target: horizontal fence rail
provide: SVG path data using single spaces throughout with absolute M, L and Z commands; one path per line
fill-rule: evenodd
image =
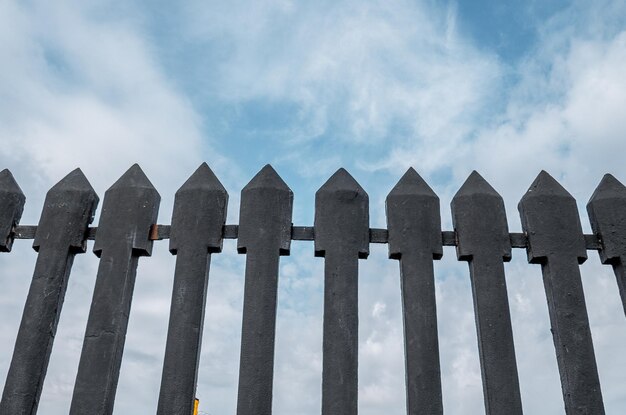
M 310 226 L 291 226 L 291 240 L 300 241 L 315 241 L 315 236 L 314 227 Z M 382 228 L 369 228 L 369 242 L 376 244 L 389 244 L 389 230 Z M 37 225 L 18 225 L 13 228 L 14 239 L 33 239 L 37 229 Z M 150 240 L 165 240 L 170 239 L 171 225 L 154 224 L 151 229 L 150 236 Z M 528 246 L 528 239 L 526 233 L 509 233 L 510 242 L 512 248 L 521 248 L 526 249 Z M 584 234 L 585 244 L 587 250 L 598 251 L 602 249 L 602 242 L 598 234 Z M 221 235 L 223 239 L 238 239 L 239 225 L 226 224 L 222 228 Z M 457 246 L 458 244 L 456 233 L 455 231 L 441 231 L 441 240 L 443 246 Z M 98 227 L 88 227 L 86 237 L 87 240 L 94 240 L 96 236 Z
M 358 404 L 358 263 L 369 256 L 369 243 L 388 244 L 390 259 L 399 260 L 405 351 L 406 405 L 408 414 L 443 414 L 433 261 L 442 258 L 442 246 L 456 246 L 458 260 L 468 263 L 473 300 L 486 414 L 523 414 L 503 262 L 510 261 L 512 248 L 526 249 L 529 263 L 541 265 L 566 414 L 605 414 L 579 267 L 587 258 L 587 250 L 598 251 L 603 264 L 612 265 L 626 315 L 626 188 L 610 174 L 603 178 L 586 207 L 594 234 L 583 234 L 575 199 L 553 178 L 542 170 L 518 205 L 524 233 L 509 233 L 503 199 L 480 174 L 473 172 L 451 201 L 453 231 L 441 231 L 439 198 L 415 170 L 409 169 L 386 198 L 387 229 L 369 228 L 369 199 L 367 193 L 345 169 L 339 169 L 316 193 L 314 226 L 292 226 L 293 193 L 271 166 L 267 165 L 241 190 L 240 225 L 225 224 L 229 195 L 205 162 L 176 193 L 171 225 L 155 224 L 161 197 L 138 165 L 133 165 L 105 194 L 99 226 L 91 226 L 99 199 L 80 170 L 75 170 L 48 191 L 39 225 L 19 225 L 26 198 L 8 169 L 0 172 L 0 252 L 10 252 L 14 239 L 33 239 L 37 260 L 0 405 L 0 415 L 36 414 L 74 256 L 86 251 L 86 240 L 95 240 L 94 251 L 100 262 L 69 414 L 112 414 L 139 258 L 151 255 L 153 241 L 168 240 L 171 253 L 177 256 L 167 339 L 157 414 L 193 414 L 211 255 L 221 253 L 223 239 L 237 239 L 237 249 L 246 259 L 237 415 L 271 415 L 278 280 L 280 256 L 289 255 L 292 241 L 314 241 L 316 256 L 324 258 L 324 301 L 322 397 L 322 415 L 356 415 Z

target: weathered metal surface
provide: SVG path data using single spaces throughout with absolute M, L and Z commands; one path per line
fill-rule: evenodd
M 139 256 L 151 255 L 152 242 L 149 238 L 150 229 L 157 219 L 160 196 L 138 165 L 135 164 L 106 192 L 103 205 L 97 237 L 94 246 L 94 253 L 100 258 L 100 262 L 71 404 L 70 415 L 108 415 L 112 413 L 124 346 Z
M 9 170 L 5 169 L 0 172 L 0 252 L 10 252 L 12 247 L 14 236 L 14 228 L 19 223 L 23 210 L 25 202 L 25 196 Z
M 605 414 L 581 279 L 579 264 L 587 260 L 585 241 L 575 200 L 563 187 L 546 172 L 542 170 L 518 205 L 523 227 L 528 236 L 528 259 L 530 263 L 541 264 L 559 370 L 566 414 Z
M 315 207 L 315 255 L 325 259 L 324 317 L 323 330 L 322 415 L 357 415 L 358 382 L 358 258 L 366 258 L 369 253 L 369 199 L 367 194 L 345 169 L 340 169 L 316 192 Z
M 587 206 L 587 210 L 592 228 L 601 241 L 601 248 L 599 252 L 602 263 L 612 265 L 615 273 L 625 315 L 626 313 L 626 194 L 626 187 L 611 175 L 607 174 L 603 178 L 593 194 Z
M 70 414 L 108 414 L 112 412 L 139 255 L 150 255 L 153 240 L 169 239 L 172 252 L 178 255 L 158 413 L 187 413 L 193 405 L 211 252 L 220 252 L 222 239 L 239 239 L 238 251 L 247 255 L 238 414 L 271 414 L 277 281 L 280 255 L 289 254 L 290 240 L 315 241 L 315 255 L 325 257 L 323 414 L 356 414 L 358 366 L 358 258 L 367 258 L 370 243 L 390 243 L 390 258 L 400 259 L 405 336 L 408 413 L 442 413 L 434 291 L 433 260 L 441 257 L 441 246 L 456 246 L 459 259 L 469 261 L 473 290 L 487 413 L 521 413 L 503 263 L 510 258 L 511 248 L 527 248 L 530 263 L 541 263 L 567 414 L 604 412 L 578 263 L 584 262 L 587 250 L 598 250 L 603 263 L 613 265 L 626 314 L 624 254 L 626 247 L 626 188 L 610 175 L 605 176 L 589 202 L 588 211 L 594 234 L 583 235 L 574 199 L 544 171 L 539 175 L 519 205 L 525 233 L 508 233 L 501 197 L 475 173 L 471 176 L 452 202 L 455 231 L 440 231 L 438 198 L 411 168 L 387 198 L 388 229 L 368 228 L 368 196 L 347 172 L 341 168 L 316 194 L 315 226 L 291 226 L 292 192 L 268 165 L 242 192 L 241 225 L 224 225 L 227 193 L 204 164 L 178 192 L 172 225 L 155 225 L 159 195 L 136 164 L 107 192 L 100 228 L 87 227 L 98 199 L 80 171 L 70 174 L 49 192 L 39 226 L 18 225 L 25 198 L 8 169 L 0 172 L 0 251 L 10 251 L 13 239 L 33 239 L 38 258 L 0 408 L 0 414 L 35 413 L 74 255 L 85 250 L 86 239 L 96 239 L 94 250 L 101 259 Z
M 203 163 L 176 193 L 172 221 L 170 240 L 170 251 L 177 256 L 175 271 L 169 323 L 157 415 L 188 415 L 193 413 L 199 364 L 210 260 L 210 253 L 222 252 L 222 230 L 225 222 L 228 198 L 227 192 L 207 164 Z
M 474 170 L 451 201 L 452 218 L 458 241 L 457 256 L 459 260 L 468 262 L 472 289 L 485 407 L 486 413 L 490 415 L 522 415 L 522 409 L 509 306 L 503 262 L 511 260 L 511 241 L 509 235 L 504 203 L 500 195 Z
M 290 250 L 293 201 L 293 193 L 271 166 L 267 164 L 244 188 L 241 193 L 240 222 L 238 240 L 238 252 L 246 255 L 246 265 L 240 364 L 237 410 L 237 415 L 269 415 L 272 411 L 272 394 L 279 260 L 279 255 L 288 255 Z
M 389 258 L 400 260 L 401 290 L 403 313 L 405 355 L 407 415 L 425 414 L 434 415 L 443 414 L 440 368 L 433 259 L 440 259 L 443 253 L 439 198 L 414 169 L 410 168 L 399 181 L 386 198 L 386 210 L 389 233 Z
M 38 255 L 15 346 L 0 405 L 0 414 L 36 414 L 42 388 L 63 303 L 73 260 L 76 253 L 84 253 L 86 248 L 86 232 L 89 224 L 92 220 L 98 203 L 98 197 L 81 171 L 77 168 L 48 191 L 33 246 Z

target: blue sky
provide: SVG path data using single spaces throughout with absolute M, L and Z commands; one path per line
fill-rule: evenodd
M 443 227 L 451 229 L 449 200 L 472 170 L 476 169 L 504 196 L 511 232 L 521 231 L 516 204 L 541 168 L 550 172 L 578 199 L 585 231 L 590 229 L 582 208 L 605 172 L 626 181 L 623 159 L 626 149 L 626 5 L 619 0 L 579 1 L 475 1 L 445 2 L 397 0 L 300 2 L 288 0 L 184 2 L 12 1 L 0 1 L 0 168 L 10 168 L 28 198 L 22 223 L 36 224 L 46 190 L 75 167 L 81 167 L 100 196 L 131 164 L 138 162 L 163 196 L 159 222 L 169 224 L 174 192 L 202 161 L 207 161 L 230 193 L 229 223 L 237 223 L 240 190 L 265 163 L 271 163 L 294 191 L 294 223 L 312 225 L 314 192 L 338 167 L 346 167 L 370 194 L 372 227 L 385 227 L 384 197 L 407 168 L 413 166 L 441 197 Z M 320 408 L 322 264 L 310 243 L 294 242 L 293 254 L 281 262 L 274 408 L 277 414 L 315 414 Z M 386 246 L 374 246 L 369 260 L 361 262 L 360 311 L 360 411 L 363 415 L 404 412 L 402 337 L 397 263 L 386 259 Z M 151 413 L 156 407 L 174 261 L 163 243 L 155 247 L 154 258 L 141 260 L 115 413 Z M 198 394 L 205 414 L 233 413 L 235 404 L 244 262 L 232 241 L 213 259 Z M 563 410 L 540 270 L 525 263 L 525 252 L 515 249 L 513 262 L 506 267 L 524 407 L 527 413 L 562 414 Z M 456 262 L 453 248 L 436 264 L 445 409 L 449 414 L 475 414 L 483 411 L 475 332 L 466 264 Z M 607 413 L 618 414 L 626 405 L 623 345 L 626 340 L 626 326 L 612 273 L 591 252 L 583 276 Z M 76 259 L 39 413 L 67 414 L 97 265 L 90 252 Z M 0 256 L 6 289 L 0 294 L 0 309 L 6 318 L 0 325 L 0 379 L 6 373 L 35 257 L 28 241 L 17 241 L 13 254 Z

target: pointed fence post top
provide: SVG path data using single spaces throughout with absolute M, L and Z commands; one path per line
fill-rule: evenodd
M 25 202 L 25 197 L 21 189 L 8 169 L 5 169 L 0 172 L 0 252 L 10 252 L 13 244 L 13 227 L 19 223 L 22 215 Z
M 473 171 L 451 201 L 451 207 L 453 223 L 457 238 L 457 256 L 459 260 L 469 260 L 476 255 L 492 255 L 496 253 L 502 256 L 504 261 L 509 261 L 511 257 L 511 246 L 504 202 L 499 193 L 477 172 Z
M 626 198 L 626 186 L 625 186 L 611 174 L 605 174 L 600 182 L 596 188 L 589 201 L 589 205 L 590 204 L 603 200 L 610 199 L 622 199 Z
M 577 257 L 580 264 L 587 259 L 586 246 L 576 202 L 572 195 L 551 176 L 543 170 L 537 177 L 519 203 L 518 208 L 521 217 L 522 227 L 528 238 L 527 256 L 530 263 L 541 263 L 543 258 L 554 255 L 568 255 Z
M 246 191 L 250 191 L 254 189 L 262 189 L 267 190 L 272 189 L 285 192 L 290 192 L 292 191 L 276 171 L 270 164 L 266 164 L 246 185 L 242 190 L 242 192 Z
M 56 194 L 66 192 L 86 192 L 95 195 L 95 191 L 85 176 L 80 168 L 76 168 L 68 174 L 51 188 L 48 193 L 49 195 Z
M 9 169 L 3 169 L 0 173 L 0 192 L 10 194 L 16 195 L 20 197 L 25 197 L 21 189 Z
M 593 232 L 597 235 L 599 235 L 602 242 L 602 248 L 599 252 L 601 259 L 603 263 L 609 263 L 610 261 L 626 254 L 626 187 L 612 175 L 606 174 L 603 178 L 593 194 L 587 205 L 587 210 Z
M 402 254 L 411 251 L 427 251 L 432 253 L 435 259 L 442 258 L 443 252 L 441 229 L 440 206 L 439 198 L 431 188 L 413 168 L 410 167 L 386 197 L 386 211 L 389 236 L 389 258 L 399 260 Z
M 99 257 L 103 250 L 127 243 L 141 256 L 151 256 L 153 242 L 149 237 L 151 226 L 155 224 L 157 219 L 160 200 L 159 194 L 138 165 L 136 163 L 127 171 L 106 191 L 94 247 L 94 253 Z
M 206 163 L 202 163 L 176 193 L 173 214 L 169 249 L 175 255 L 180 246 L 191 246 L 202 245 L 207 247 L 209 253 L 221 252 L 223 239 L 223 228 L 226 218 L 228 199 L 228 193 L 216 176 Z
M 417 195 L 432 199 L 439 199 L 437 195 L 421 176 L 417 172 L 414 168 L 410 167 L 407 170 L 387 196 L 390 197 L 413 196 Z
M 240 222 L 238 240 L 238 251 L 245 254 L 251 245 L 264 246 L 271 244 L 275 244 L 281 255 L 288 255 L 290 251 L 293 204 L 293 192 L 269 164 L 262 168 L 242 190 L 241 195 Z
M 326 250 L 333 250 L 341 248 L 352 249 L 358 253 L 359 258 L 366 258 L 369 254 L 369 198 L 367 194 L 354 178 L 344 169 L 340 167 L 316 193 L 315 200 L 315 217 L 314 221 L 315 237 L 315 256 L 324 256 Z
M 473 170 L 454 196 L 453 200 L 468 197 L 476 197 L 480 198 L 485 197 L 490 197 L 498 199 L 502 199 L 499 193 L 475 170 Z
M 128 189 L 149 189 L 153 190 L 155 189 L 153 185 L 147 177 L 139 165 L 135 162 L 107 191 L 106 193 L 120 190 L 125 191 Z
M 222 194 L 227 194 L 226 190 L 220 181 L 205 161 L 203 162 L 185 182 L 178 190 L 177 193 L 193 192 L 198 191 L 211 191 L 218 192 Z
M 34 239 L 33 247 L 37 252 L 42 245 L 62 248 L 69 247 L 77 252 L 85 253 L 88 226 L 93 220 L 99 199 L 96 193 L 87 179 L 78 167 L 67 175 L 49 190 L 45 198 L 44 206 Z

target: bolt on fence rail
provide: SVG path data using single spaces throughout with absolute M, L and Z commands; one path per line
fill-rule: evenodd
M 155 224 L 161 197 L 138 165 L 134 165 L 105 193 L 99 227 L 90 227 L 99 199 L 79 168 L 49 189 L 38 226 L 19 224 L 26 198 L 8 169 L 0 172 L 0 252 L 10 252 L 14 239 L 33 239 L 38 256 L 0 405 L 0 415 L 36 414 L 74 256 L 85 252 L 87 239 L 95 240 L 93 252 L 101 258 L 69 414 L 112 414 L 139 257 L 150 256 L 154 240 L 170 239 L 169 251 L 177 256 L 172 301 L 157 414 L 190 414 L 193 410 L 211 255 L 221 253 L 223 239 L 238 239 L 237 250 L 246 257 L 241 353 L 237 415 L 267 415 L 271 414 L 279 257 L 290 253 L 291 240 L 314 241 L 315 255 L 325 259 L 322 396 L 322 415 L 356 415 L 358 398 L 358 259 L 367 259 L 370 243 L 388 243 L 390 259 L 399 260 L 405 344 L 407 414 L 443 414 L 433 261 L 442 258 L 442 246 L 456 246 L 458 260 L 468 262 L 474 306 L 486 414 L 523 414 L 503 263 L 510 260 L 512 248 L 526 248 L 529 263 L 541 264 L 566 414 L 605 414 L 579 267 L 587 259 L 587 250 L 597 250 L 603 263 L 613 266 L 626 315 L 626 188 L 610 174 L 603 178 L 586 207 L 594 234 L 584 236 L 575 200 L 552 176 L 542 170 L 518 205 L 524 233 L 509 233 L 503 199 L 476 171 L 471 174 L 451 202 L 454 231 L 441 231 L 439 198 L 415 170 L 409 169 L 386 198 L 387 229 L 369 228 L 369 196 L 347 171 L 340 168 L 316 193 L 314 227 L 292 225 L 293 193 L 271 166 L 265 166 L 241 192 L 240 225 L 225 225 L 228 193 L 205 162 L 176 193 L 171 225 Z

